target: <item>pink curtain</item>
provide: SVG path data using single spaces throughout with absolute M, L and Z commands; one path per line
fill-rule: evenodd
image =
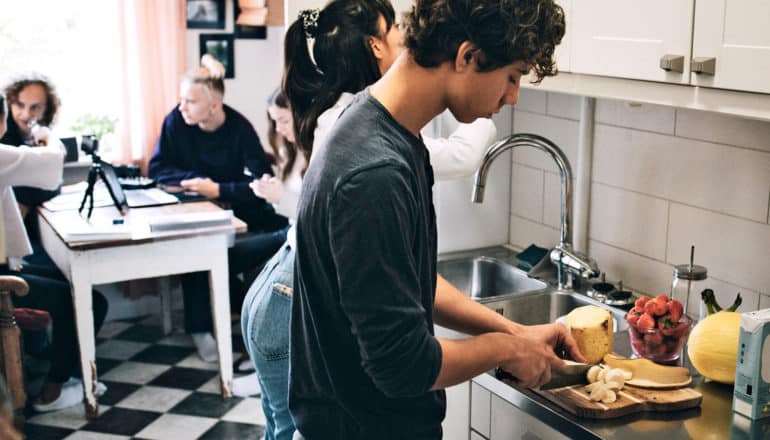
M 140 164 L 145 172 L 164 117 L 178 100 L 178 85 L 186 65 L 186 29 L 185 0 L 119 0 L 119 28 L 121 45 L 122 77 L 120 83 L 123 90 L 123 105 L 118 124 L 123 154 L 121 162 Z

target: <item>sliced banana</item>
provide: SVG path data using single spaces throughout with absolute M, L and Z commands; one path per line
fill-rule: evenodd
M 601 366 L 595 365 L 591 367 L 590 367 L 587 373 L 587 379 L 589 383 L 594 383 L 598 381 L 598 375 L 603 369 Z
M 600 382 L 597 382 L 599 385 L 592 390 L 589 395 L 589 398 L 594 401 L 600 401 L 605 398 L 608 391 L 612 392 L 607 389 L 606 385 Z
M 606 390 L 606 391 L 602 399 L 601 398 L 602 403 L 612 403 L 616 401 L 617 397 L 615 392 L 611 390 L 607 389 Z
M 606 384 L 602 382 L 597 381 L 590 384 L 585 387 L 585 390 L 590 393 L 591 392 L 595 389 L 599 387 L 603 387 L 607 385 Z
M 589 398 L 594 401 L 600 401 L 604 403 L 611 403 L 617 401 L 617 396 L 616 392 L 623 388 L 626 380 L 630 379 L 630 373 L 624 370 L 616 368 L 606 368 L 597 365 L 590 368 L 586 374 L 589 384 L 585 387 L 585 391 L 589 393 Z
M 625 381 L 624 376 L 624 371 L 616 368 L 612 368 L 606 373 L 604 378 L 605 382 L 616 382 L 621 383 Z
M 606 379 L 605 378 L 607 372 L 607 369 L 602 368 L 597 375 L 597 380 L 602 382 Z

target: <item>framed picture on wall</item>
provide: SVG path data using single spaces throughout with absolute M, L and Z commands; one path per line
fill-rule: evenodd
M 264 0 L 233 0 L 234 6 L 234 30 L 235 38 L 246 39 L 267 39 L 266 34 L 267 30 L 266 23 L 268 9 Z
M 188 29 L 225 29 L 225 0 L 186 0 L 186 21 Z
M 200 51 L 199 58 L 208 53 L 223 64 L 225 68 L 225 78 L 229 79 L 234 77 L 234 39 L 233 34 L 199 34 L 199 43 Z

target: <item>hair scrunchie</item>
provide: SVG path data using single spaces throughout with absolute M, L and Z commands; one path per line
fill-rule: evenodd
M 301 10 L 298 17 L 302 19 L 303 29 L 305 33 L 307 38 L 314 38 L 318 26 L 317 25 L 318 18 L 320 13 L 320 9 L 307 9 L 305 10 Z

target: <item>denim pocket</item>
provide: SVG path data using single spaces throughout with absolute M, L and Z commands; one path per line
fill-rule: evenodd
M 253 346 L 266 360 L 274 360 L 287 358 L 289 354 L 290 336 L 291 300 L 293 280 L 293 252 L 289 252 L 286 259 L 266 281 L 262 287 L 266 291 L 262 292 L 258 300 L 250 335 Z

